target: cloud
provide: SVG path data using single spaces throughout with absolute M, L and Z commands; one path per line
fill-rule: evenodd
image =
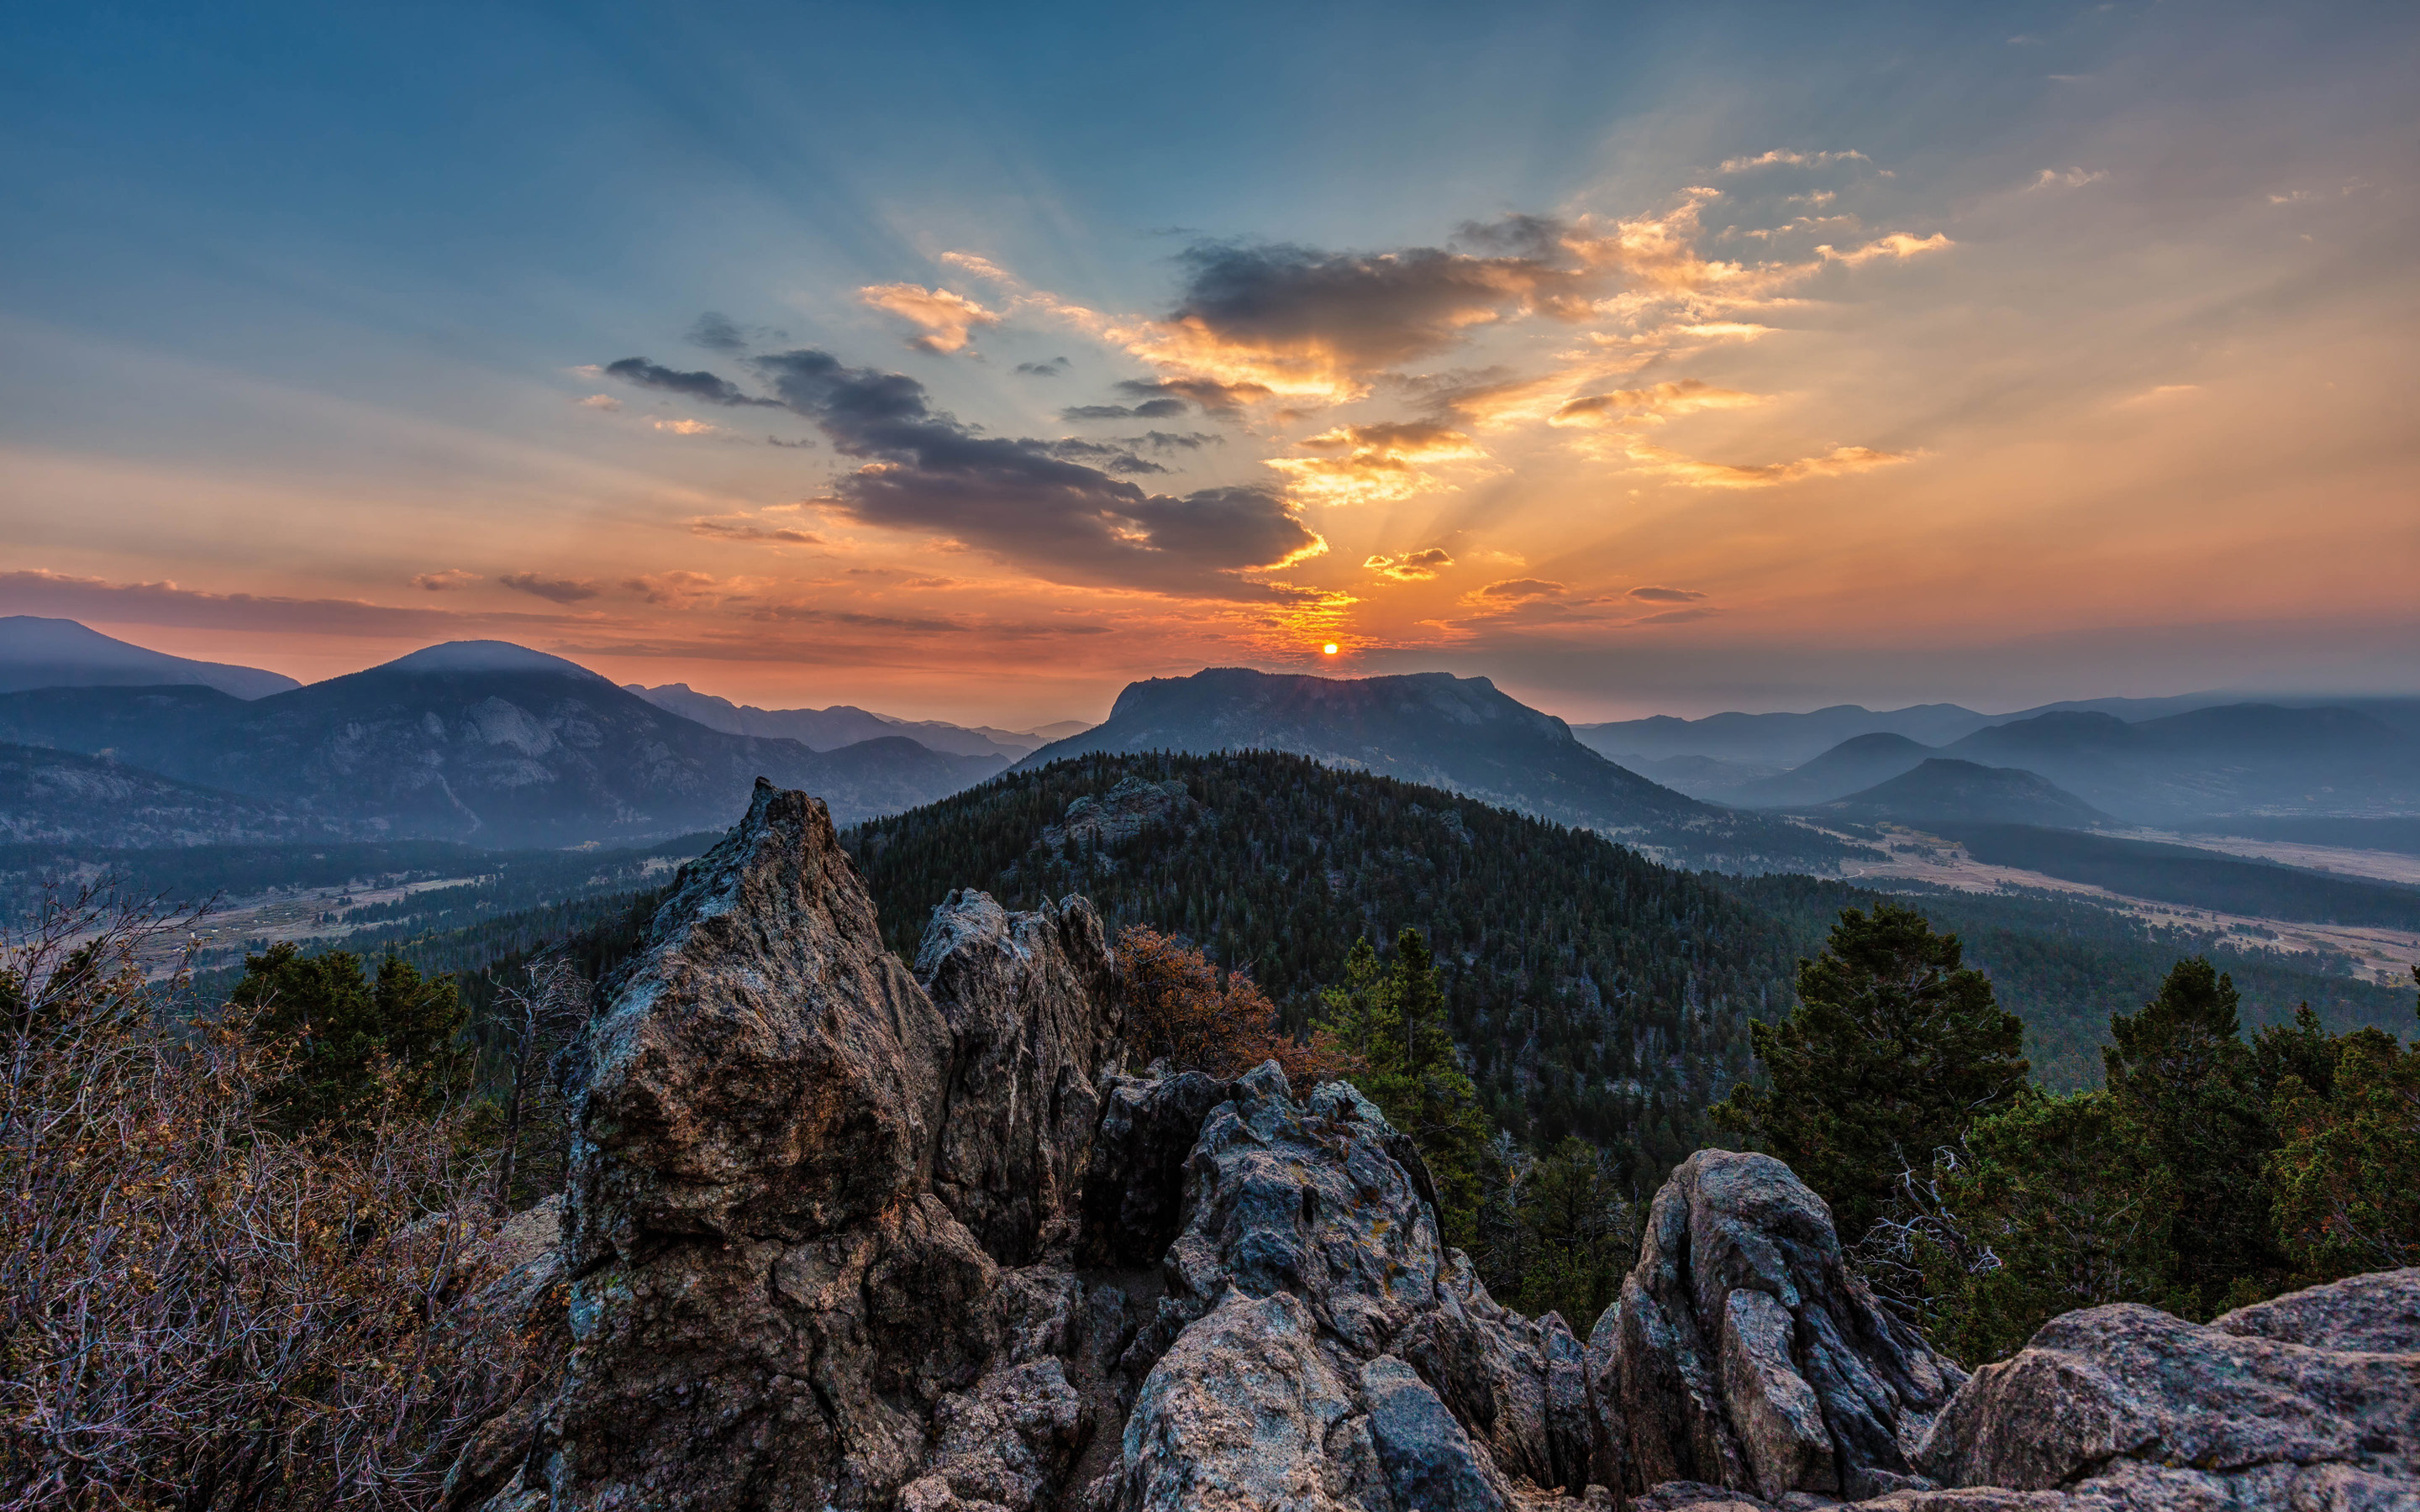
M 467 629 L 527 628 L 573 623 L 570 617 L 555 613 L 459 610 L 416 607 L 394 607 L 349 599 L 307 599 L 186 589 L 172 581 L 123 583 L 38 569 L 0 572 L 0 607 L 12 613 L 48 614 L 91 622 L 147 625 L 189 628 L 233 629 L 378 637 L 458 637 Z
M 1853 149 L 1830 151 L 1803 152 L 1786 149 L 1773 149 L 1759 155 L 1736 157 L 1725 160 L 1718 168 L 1724 174 L 1736 174 L 1770 166 L 1819 166 L 1844 161 L 1871 162 L 1866 153 Z
M 2186 383 L 2159 385 L 2118 400 L 2118 405 L 2126 407 L 2159 404 L 2180 399 L 2201 392 L 2201 385 Z
M 1929 252 L 1947 250 L 1956 245 L 1944 234 L 1937 232 L 1927 238 L 1919 239 L 1906 233 L 1892 233 L 1844 254 L 1828 245 L 1818 246 L 1817 255 L 1824 260 L 1855 267 L 1880 258 L 1901 260 Z
M 732 588 L 748 585 L 745 579 L 719 579 L 708 574 L 688 570 L 672 570 L 658 574 L 636 576 L 623 580 L 619 586 L 654 605 L 682 607 L 723 596 Z
M 590 580 L 547 578 L 529 571 L 503 575 L 498 579 L 504 586 L 560 604 L 567 605 L 598 596 L 601 591 Z
M 582 397 L 574 402 L 582 407 L 607 411 L 619 411 L 623 407 L 621 401 L 613 395 L 599 393 Z
M 1713 606 L 1675 609 L 1644 616 L 1627 623 L 1636 625 L 1649 625 L 1687 623 L 1712 617 L 1721 612 Z
M 748 343 L 735 323 L 719 312 L 707 311 L 699 316 L 685 338 L 691 344 L 708 349 L 736 354 L 745 350 Z
M 1707 462 L 1690 458 L 1633 440 L 1624 443 L 1629 456 L 1647 470 L 1666 475 L 1686 486 L 1699 487 L 1748 488 L 1773 486 L 1808 479 L 1849 475 L 1912 460 L 1916 454 L 1886 452 L 1861 446 L 1841 446 L 1821 455 L 1775 464 L 1739 465 Z
M 1227 438 L 1219 434 L 1207 432 L 1189 432 L 1178 433 L 1150 430 L 1138 437 L 1125 438 L 1125 443 L 1131 446 L 1147 445 L 1160 451 L 1176 450 L 1198 451 L 1208 445 L 1225 445 Z
M 2110 176 L 2106 170 L 2086 170 L 2080 167 L 2071 167 L 2063 171 L 2048 168 L 2041 169 L 2032 183 L 2027 186 L 2028 190 L 2040 190 L 2056 187 L 2074 188 L 2107 179 Z
M 636 386 L 666 392 L 702 402 L 729 407 L 758 406 L 779 407 L 780 401 L 748 395 L 730 381 L 707 371 L 680 372 L 635 356 L 605 364 L 604 373 Z
M 1111 472 L 1133 475 L 1163 474 L 1171 471 L 1167 467 L 1141 457 L 1122 443 L 1094 441 L 1072 438 L 1047 441 L 1027 440 L 1018 443 L 1051 456 L 1095 465 Z
M 1470 596 L 1475 600 L 1511 603 L 1541 598 L 1559 597 L 1568 593 L 1568 585 L 1556 581 L 1526 578 L 1502 580 L 1488 584 Z
M 479 575 L 457 567 L 416 575 L 411 579 L 411 585 L 427 592 L 444 592 L 458 589 L 479 579 Z
M 815 449 L 816 444 L 814 440 L 806 439 L 787 440 L 768 434 L 767 443 L 777 448 L 797 449 Z
M 793 410 L 818 424 L 836 450 L 863 463 L 834 482 L 830 503 L 861 524 L 942 535 L 1016 563 L 1052 580 L 1113 584 L 1174 594 L 1265 598 L 1281 591 L 1242 576 L 1251 570 L 1280 567 L 1322 551 L 1326 544 L 1298 520 L 1290 502 L 1271 489 L 1220 486 L 1179 496 L 1154 494 L 1097 468 L 1053 455 L 1056 442 L 984 436 L 929 406 L 923 385 L 904 375 L 850 367 L 820 350 L 804 349 L 754 360 L 755 370 Z
M 1453 564 L 1453 558 L 1442 548 L 1431 548 L 1396 556 L 1373 555 L 1365 560 L 1363 566 L 1384 577 L 1404 581 L 1433 579 L 1441 569 Z
M 1690 378 L 1612 392 L 1574 399 L 1554 412 L 1548 424 L 1559 427 L 1600 427 L 1638 423 L 1657 423 L 1671 415 L 1684 415 L 1701 410 L 1748 408 L 1764 402 L 1761 395 L 1713 387 L 1699 379 Z
M 902 283 L 861 287 L 858 297 L 862 303 L 898 316 L 923 329 L 926 333 L 908 340 L 909 347 L 939 355 L 954 354 L 969 347 L 974 329 L 1000 325 L 1001 316 L 952 291 Z
M 1452 347 L 1471 329 L 1544 308 L 1572 309 L 1583 273 L 1554 240 L 1554 222 L 1525 216 L 1497 230 L 1495 239 L 1524 249 L 1519 255 L 1482 255 L 1427 246 L 1369 254 L 1330 252 L 1294 244 L 1200 243 L 1178 255 L 1187 280 L 1174 311 L 1128 339 L 1127 350 L 1160 366 L 1236 388 L 1258 389 L 1281 398 L 1328 403 L 1360 397 L 1373 376 Z
M 1706 599 L 1709 595 L 1700 592 L 1659 586 L 1638 586 L 1629 590 L 1625 596 L 1631 599 L 1649 602 L 1690 603 Z
M 1438 485 L 1423 464 L 1483 459 L 1487 454 L 1466 434 L 1434 423 L 1404 422 L 1342 426 L 1302 440 L 1297 445 L 1316 455 L 1269 458 L 1264 464 L 1284 474 L 1298 495 L 1324 504 L 1355 504 L 1395 501 Z
M 689 532 L 710 539 L 779 545 L 824 545 L 823 538 L 803 529 L 766 520 L 760 515 L 741 514 L 693 517 L 688 523 Z M 793 512 L 797 506 L 776 506 L 771 510 L 761 513 Z
M 1065 356 L 1057 356 L 1046 362 L 1028 362 L 1016 363 L 1014 371 L 1021 375 L 1045 378 L 1053 378 L 1063 375 L 1072 365 Z
M 655 429 L 687 437 L 710 436 L 728 436 L 732 434 L 728 429 L 706 422 L 687 418 L 675 420 L 656 419 L 650 422 Z

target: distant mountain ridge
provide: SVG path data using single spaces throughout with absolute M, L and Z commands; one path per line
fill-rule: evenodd
M 999 756 L 1013 762 L 1058 736 L 1041 732 L 1014 732 L 989 727 L 967 727 L 938 720 L 909 721 L 848 705 L 835 705 L 822 709 L 768 710 L 694 690 L 684 683 L 655 686 L 624 685 L 626 690 L 658 706 L 714 729 L 743 735 L 796 739 L 816 750 L 829 750 L 865 740 L 903 735 L 939 752 L 962 755 Z
M 448 839 L 492 846 L 539 846 L 660 839 L 714 826 L 743 804 L 757 776 L 816 793 L 843 823 L 923 804 L 1000 772 L 1003 759 L 940 754 L 899 734 L 819 753 L 794 740 L 732 736 L 659 709 L 574 663 L 502 642 L 453 642 L 365 671 L 247 702 L 205 687 L 61 687 L 0 695 L 0 739 L 92 756 L 275 806 L 297 821 L 345 827 L 363 837 Z
M 1516 702 L 1486 680 L 1437 672 L 1351 679 L 1266 673 L 1241 668 L 1212 668 L 1187 677 L 1146 680 L 1128 685 L 1101 726 L 1032 752 L 1012 769 L 1029 771 L 1069 756 L 1164 751 L 1202 754 L 1256 748 L 1305 756 L 1326 765 L 1366 771 L 1449 790 L 1530 815 L 1606 833 L 1704 864 L 1761 870 L 1762 863 L 1826 867 L 1846 852 L 1802 826 L 1715 808 L 1655 783 L 1581 746 L 1562 720 Z
M 0 742 L 0 844 L 53 843 L 94 850 L 246 842 L 282 842 L 349 838 L 350 826 L 340 822 L 295 816 L 276 804 L 202 787 L 114 762 L 47 748 Z
M 17 615 L 0 617 L 0 693 L 54 687 L 203 686 L 243 699 L 256 699 L 301 687 L 295 679 L 265 670 L 178 657 L 109 637 L 72 620 Z

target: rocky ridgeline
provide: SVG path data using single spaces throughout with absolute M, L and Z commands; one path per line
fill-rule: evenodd
M 1172 1512 L 1176 1508 L 1425 1511 L 1618 1504 L 1664 1512 L 1854 1504 L 1906 1512 L 2200 1507 L 2420 1508 L 2420 1271 L 2355 1278 L 2193 1326 L 2139 1306 L 2102 1307 L 2058 1319 L 2015 1359 L 1966 1376 L 1876 1305 L 1846 1270 L 1824 1204 L 1770 1157 L 1702 1150 L 1658 1193 L 1639 1265 L 1584 1344 L 1558 1316 L 1531 1320 L 1495 1304 L 1464 1256 L 1441 1244 L 1428 1176 L 1412 1144 L 1350 1087 L 1328 1083 L 1298 1098 L 1273 1063 L 1234 1081 L 1128 1072 L 1114 958 L 1096 913 L 1080 898 L 1016 916 L 969 891 L 938 909 L 912 972 L 883 949 L 872 908 L 816 800 L 760 785 L 745 822 L 681 877 L 643 955 L 589 1029 L 572 1180 L 564 1199 L 511 1227 L 529 1257 L 500 1296 L 560 1350 L 553 1377 L 485 1428 L 453 1473 L 449 1504 L 464 1512 L 877 1508 L 927 1512 Z

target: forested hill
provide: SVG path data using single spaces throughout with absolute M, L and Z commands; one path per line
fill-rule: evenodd
M 1248 971 L 1298 1025 L 1361 934 L 1386 945 L 1407 925 L 1428 933 L 1445 972 L 1452 1024 L 1490 1112 L 1518 1136 L 1549 1143 L 1571 1132 L 1617 1150 L 1648 1188 L 1707 1133 L 1702 1109 L 1748 1067 L 1745 1018 L 1785 1007 L 1794 955 L 1787 932 L 1763 913 L 1696 876 L 1660 867 L 1590 832 L 1538 821 L 1431 788 L 1325 767 L 1299 756 L 1251 752 L 1212 755 L 1088 755 L 1008 776 L 921 810 L 859 825 L 845 836 L 876 899 L 889 943 L 910 959 L 931 910 L 953 887 L 978 887 L 1016 909 L 1077 892 L 1090 896 L 1114 929 L 1140 922 L 1188 936 L 1224 964 Z

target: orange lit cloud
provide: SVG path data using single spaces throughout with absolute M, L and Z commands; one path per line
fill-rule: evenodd
M 1000 325 L 1001 316 L 972 301 L 949 290 L 901 283 L 862 287 L 859 291 L 860 301 L 922 327 L 925 333 L 908 340 L 909 347 L 943 356 L 962 351 L 970 344 L 974 329 Z
M 1453 559 L 1443 548 L 1431 548 L 1396 556 L 1374 554 L 1365 560 L 1362 566 L 1381 576 L 1401 581 L 1425 580 L 1435 578 L 1441 569 L 1453 564 Z
M 1842 446 L 1819 455 L 1773 464 L 1739 465 L 1697 460 L 1634 440 L 1623 442 L 1628 455 L 1644 469 L 1694 487 L 1744 489 L 1774 486 L 1807 479 L 1847 476 L 1912 460 L 1915 454 L 1886 452 L 1861 446 Z
M 1298 445 L 1320 455 L 1269 458 L 1264 464 L 1284 474 L 1296 497 L 1326 504 L 1361 504 L 1399 501 L 1437 486 L 1438 481 L 1423 465 L 1484 459 L 1486 453 L 1463 433 L 1437 424 L 1413 422 L 1343 426 L 1305 439 Z
M 411 585 L 427 592 L 444 592 L 458 589 L 479 579 L 479 575 L 457 567 L 415 575 L 411 579 Z
M 1616 425 L 1661 423 L 1667 416 L 1684 415 L 1701 410 L 1748 408 L 1764 402 L 1761 395 L 1716 388 L 1696 378 L 1664 382 L 1642 388 L 1619 390 L 1572 400 L 1557 410 L 1548 423 L 1554 426 L 1598 428 Z
M 1929 237 L 1919 239 L 1906 233 L 1892 233 L 1844 254 L 1828 245 L 1819 246 L 1816 252 L 1826 260 L 1853 267 L 1882 258 L 1900 260 L 1931 252 L 1946 250 L 1956 245 L 1944 234 L 1937 232 Z

